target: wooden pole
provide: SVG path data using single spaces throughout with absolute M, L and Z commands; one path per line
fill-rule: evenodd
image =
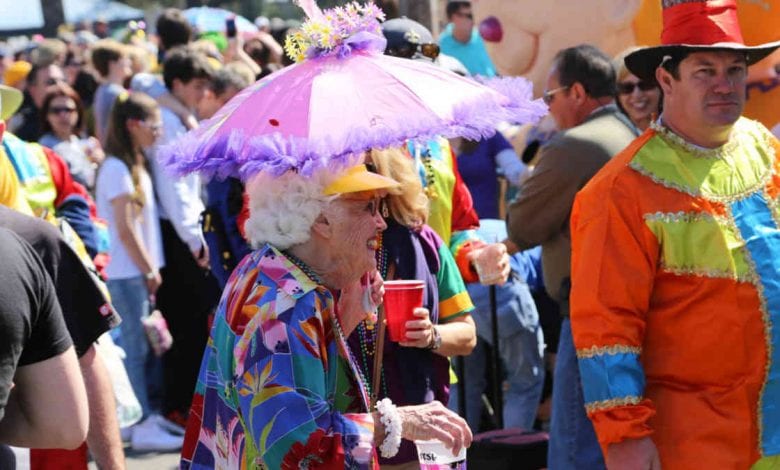
M 378 308 L 378 317 L 376 326 L 377 330 L 377 333 L 375 345 L 376 347 L 374 355 L 372 382 L 370 402 L 370 410 L 374 410 L 379 394 L 379 390 L 381 386 L 382 368 L 383 353 L 384 349 L 385 329 L 385 312 L 384 305 L 380 305 Z

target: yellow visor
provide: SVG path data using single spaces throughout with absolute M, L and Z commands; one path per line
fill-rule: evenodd
M 392 179 L 375 173 L 369 172 L 365 164 L 360 164 L 349 168 L 339 177 L 323 190 L 323 195 L 332 195 L 393 188 L 399 186 L 399 183 Z
M 4 85 L 0 85 L 0 119 L 5 120 L 9 119 L 18 109 L 22 103 L 23 99 L 23 94 L 17 89 Z

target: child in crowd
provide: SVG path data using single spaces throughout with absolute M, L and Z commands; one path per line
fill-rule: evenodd
M 142 407 L 144 420 L 129 430 L 131 444 L 134 450 L 175 450 L 181 447 L 182 437 L 176 435 L 175 426 L 160 416 L 151 401 L 149 391 L 162 384 L 161 370 L 150 357 L 148 344 L 141 321 L 151 311 L 153 298 L 162 282 L 159 272 L 164 263 L 157 207 L 144 149 L 152 147 L 160 135 L 162 124 L 159 107 L 153 99 L 142 93 L 125 94 L 119 96 L 114 104 L 107 129 L 106 148 L 107 157 L 99 169 L 96 185 L 98 213 L 109 223 L 111 261 L 106 270 L 108 285 L 114 305 L 123 317 L 120 342 L 126 353 L 125 364 L 134 391 Z

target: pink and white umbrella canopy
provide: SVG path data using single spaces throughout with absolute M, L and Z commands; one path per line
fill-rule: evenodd
M 277 175 L 292 169 L 305 174 L 322 167 L 339 168 L 349 163 L 355 155 L 370 149 L 403 145 L 406 140 L 422 140 L 438 136 L 477 139 L 492 135 L 501 122 L 523 123 L 535 121 L 548 112 L 543 103 L 532 100 L 532 84 L 524 79 L 497 79 L 487 86 L 427 63 L 382 55 L 385 42 L 375 18 L 382 16 L 375 7 L 353 4 L 345 8 L 321 12 L 319 22 L 361 13 L 361 22 L 351 18 L 356 30 L 343 32 L 339 41 L 326 40 L 335 44 L 329 48 L 288 46 L 288 52 L 297 52 L 305 58 L 301 61 L 267 77 L 241 92 L 199 128 L 173 143 L 163 153 L 167 167 L 178 173 L 199 172 L 220 177 L 240 175 L 246 178 L 262 170 Z

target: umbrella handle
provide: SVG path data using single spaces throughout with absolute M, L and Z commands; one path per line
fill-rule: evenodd
M 374 356 L 372 383 L 370 401 L 370 409 L 369 411 L 374 409 L 377 401 L 379 388 L 381 385 L 382 367 L 385 333 L 385 315 L 384 306 L 382 303 L 378 308 L 377 333 L 376 348 Z

